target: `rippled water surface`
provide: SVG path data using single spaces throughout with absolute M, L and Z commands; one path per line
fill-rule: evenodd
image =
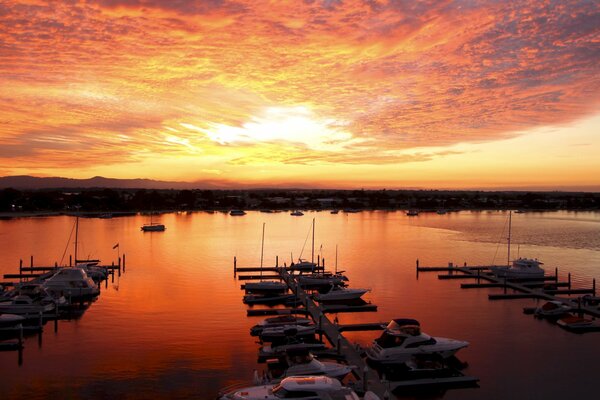
M 239 285 L 233 274 L 233 256 L 237 256 L 239 266 L 258 266 L 260 262 L 262 222 L 267 223 L 264 250 L 265 265 L 274 265 L 276 255 L 282 263 L 299 257 L 310 258 L 310 223 L 316 217 L 316 254 L 325 257 L 327 267 L 334 268 L 336 244 L 338 248 L 338 267 L 346 271 L 352 287 L 367 287 L 373 290 L 364 297 L 379 306 L 378 313 L 338 314 L 341 323 L 385 321 L 397 316 L 418 318 L 427 333 L 470 341 L 470 346 L 458 354 L 460 359 L 469 363 L 466 373 L 481 378 L 480 389 L 457 389 L 438 396 L 448 399 L 468 399 L 593 398 L 597 392 L 597 364 L 600 359 L 600 333 L 574 335 L 522 313 L 522 307 L 536 305 L 534 300 L 489 301 L 487 295 L 496 289 L 462 290 L 458 281 L 438 281 L 436 273 L 415 274 L 415 259 L 423 265 L 506 263 L 507 212 L 466 212 L 408 217 L 403 212 L 364 212 L 352 214 L 307 213 L 302 217 L 293 217 L 286 213 L 250 213 L 242 217 L 199 212 L 161 215 L 160 219 L 167 227 L 166 232 L 142 233 L 139 228 L 147 220 L 145 216 L 80 220 L 81 254 L 109 262 L 126 252 L 127 272 L 103 289 L 100 298 L 77 320 L 59 321 L 57 333 L 49 323 L 40 339 L 36 335 L 26 339 L 22 366 L 18 366 L 16 352 L 0 352 L 1 399 L 83 398 L 98 397 L 131 398 L 213 398 L 220 387 L 239 382 L 251 382 L 253 370 L 264 368 L 256 362 L 258 346 L 248 329 L 261 318 L 248 318 Z M 557 266 L 562 277 L 571 271 L 576 285 L 590 287 L 593 278 L 600 278 L 600 214 L 592 213 L 555 212 L 512 214 L 512 256 L 538 257 L 552 273 Z M 67 261 L 72 248 L 73 217 L 26 218 L 0 221 L 0 273 L 17 273 L 20 258 L 28 265 L 31 254 L 37 266 Z M 366 346 L 379 332 L 348 333 L 350 338 Z

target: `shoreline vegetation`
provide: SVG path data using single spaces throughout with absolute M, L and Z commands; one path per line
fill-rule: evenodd
M 402 190 L 366 190 L 280 189 L 225 190 L 123 189 L 54 189 L 18 190 L 9 188 L 0 190 L 0 218 L 29 217 L 40 217 L 77 214 L 83 216 L 106 218 L 144 213 L 158 213 L 184 211 L 228 212 L 233 209 L 252 210 L 267 212 L 298 210 L 338 210 L 349 212 L 376 210 L 414 210 L 420 212 L 446 212 L 466 210 L 497 210 L 542 211 L 600 211 L 600 193 L 572 192 L 486 191 Z

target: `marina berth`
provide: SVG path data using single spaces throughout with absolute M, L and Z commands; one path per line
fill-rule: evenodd
M 392 364 L 405 363 L 410 360 L 413 355 L 420 354 L 438 354 L 443 358 L 448 358 L 455 355 L 459 350 L 468 346 L 469 342 L 439 337 L 432 337 L 427 334 L 422 332 L 419 322 L 413 319 L 394 319 L 388 325 L 378 339 L 374 340 L 371 346 L 367 348 L 366 353 L 368 360 L 375 363 L 388 364 Z

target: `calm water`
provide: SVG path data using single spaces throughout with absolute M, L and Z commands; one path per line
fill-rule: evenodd
M 316 217 L 316 249 L 333 268 L 336 244 L 339 248 L 338 265 L 349 275 L 351 286 L 373 288 L 365 297 L 380 307 L 378 313 L 339 314 L 340 323 L 385 321 L 398 316 L 419 318 L 426 333 L 468 340 L 472 345 L 459 353 L 460 359 L 469 363 L 466 373 L 481 378 L 480 388 L 448 391 L 443 399 L 473 399 L 588 398 L 597 397 L 597 364 L 600 359 L 600 332 L 576 336 L 521 312 L 522 307 L 536 304 L 529 300 L 491 302 L 487 297 L 491 289 L 461 290 L 457 281 L 439 281 L 435 273 L 422 273 L 416 280 L 415 259 L 423 265 L 445 265 L 449 262 L 476 264 L 503 263 L 506 259 L 506 212 L 463 212 L 444 215 L 428 214 L 408 218 L 401 212 L 365 212 L 354 214 L 307 213 L 302 217 L 292 217 L 287 213 L 250 213 L 243 217 L 198 212 L 190 214 L 169 214 L 159 217 L 167 227 L 167 232 L 143 233 L 138 229 L 148 218 L 142 216 L 107 219 L 84 219 L 80 220 L 81 253 L 108 262 L 116 259 L 118 250 L 127 254 L 127 272 L 104 288 L 100 297 L 79 320 L 59 322 L 57 334 L 48 323 L 40 344 L 37 336 L 26 339 L 23 365 L 18 367 L 16 351 L 0 353 L 0 392 L 3 399 L 18 399 L 112 397 L 126 399 L 151 398 L 213 398 L 219 388 L 232 383 L 252 381 L 252 370 L 264 368 L 256 362 L 258 346 L 248 329 L 261 318 L 248 318 L 239 285 L 233 276 L 232 260 L 235 254 L 239 266 L 259 266 L 262 222 L 266 222 L 265 265 L 273 265 L 278 254 L 281 262 L 298 257 L 308 235 L 312 217 Z M 557 212 L 513 214 L 513 256 L 539 257 L 552 272 L 557 265 L 562 276 L 572 272 L 578 285 L 590 287 L 592 278 L 600 278 L 600 213 Z M 15 273 L 20 259 L 34 255 L 37 266 L 61 261 L 75 220 L 71 216 L 0 221 L 0 273 Z M 366 346 L 379 332 L 351 333 L 348 337 Z M 310 237 L 306 242 L 303 258 L 310 258 Z

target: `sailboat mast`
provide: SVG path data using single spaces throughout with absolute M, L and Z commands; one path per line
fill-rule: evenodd
M 337 274 L 338 258 L 338 246 L 336 243 L 335 263 L 335 274 Z
M 315 218 L 313 218 L 312 229 L 312 252 L 311 261 L 314 265 L 314 248 L 315 230 Z
M 75 257 L 74 263 L 77 264 L 78 254 L 78 232 L 79 220 L 79 216 L 76 216 L 76 222 L 75 239 L 74 248 L 75 246 L 74 253 L 74 259 Z
M 264 245 L 265 225 L 265 223 L 263 223 L 263 224 L 262 234 L 261 249 L 261 260 L 260 264 L 261 270 L 261 278 L 262 276 L 263 263 Z
M 511 238 L 511 234 L 512 216 L 512 211 L 509 211 L 509 218 L 508 237 L 508 246 L 507 263 L 510 268 L 510 254 Z

